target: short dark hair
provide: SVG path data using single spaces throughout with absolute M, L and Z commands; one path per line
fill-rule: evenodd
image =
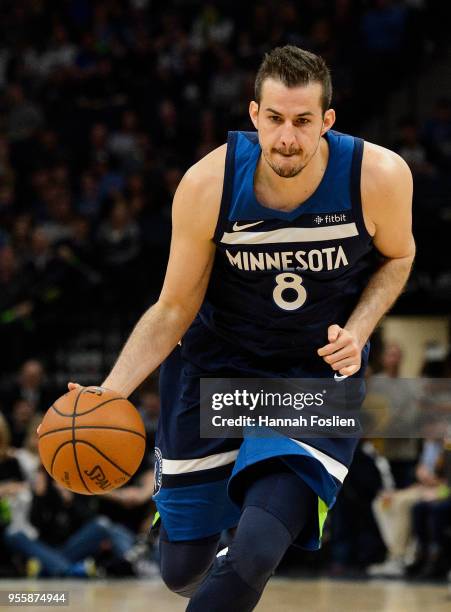
M 268 78 L 279 80 L 287 87 L 293 87 L 301 85 L 306 85 L 312 82 L 319 82 L 322 86 L 322 97 L 321 104 L 323 113 L 330 107 L 332 95 L 332 83 L 329 68 L 321 57 L 298 47 L 291 45 L 287 45 L 282 47 L 278 47 L 266 54 L 258 70 L 255 82 L 255 101 L 260 104 L 263 81 Z

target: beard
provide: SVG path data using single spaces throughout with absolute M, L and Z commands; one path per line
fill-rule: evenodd
M 292 178 L 298 175 L 304 169 L 308 162 L 304 163 L 299 162 L 295 164 L 285 165 L 279 164 L 273 159 L 268 154 L 264 153 L 265 160 L 273 171 L 281 178 Z M 281 151 L 275 148 L 273 151 L 280 154 L 286 156 L 288 160 L 290 156 L 299 155 L 300 150 Z
M 317 145 L 313 153 L 305 160 L 294 163 L 290 165 L 284 165 L 277 163 L 271 155 L 272 154 L 277 153 L 286 157 L 286 159 L 290 159 L 290 156 L 298 156 L 302 154 L 302 149 L 296 149 L 292 148 L 287 150 L 278 149 L 276 148 L 272 149 L 270 154 L 262 150 L 265 160 L 273 171 L 281 178 L 292 178 L 301 173 L 304 168 L 308 165 L 316 153 L 320 143 L 321 136 L 319 136 Z

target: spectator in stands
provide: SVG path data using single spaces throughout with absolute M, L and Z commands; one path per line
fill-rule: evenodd
M 29 511 L 31 500 L 31 493 L 30 486 L 26 481 L 19 461 L 14 450 L 10 445 L 11 437 L 9 427 L 5 418 L 0 411 L 0 541 L 8 546 L 9 538 L 19 531 L 26 538 L 35 538 L 37 533 L 29 521 Z
M 31 408 L 30 417 L 35 413 L 45 413 L 52 403 L 55 396 L 54 390 L 48 381 L 42 361 L 34 359 L 29 359 L 22 364 L 14 382 L 7 390 L 5 400 L 5 407 L 14 403 L 19 400 L 23 400 L 29 404 Z
M 381 358 L 382 366 L 382 371 L 370 377 L 368 381 L 368 390 L 365 405 L 370 402 L 372 396 L 383 396 L 387 403 L 389 424 L 387 426 L 393 436 L 398 431 L 401 436 L 405 436 L 405 432 L 416 420 L 418 412 L 419 385 L 414 379 L 400 379 L 400 373 L 403 356 L 401 347 L 395 342 L 388 342 L 383 349 Z M 418 454 L 418 444 L 416 439 L 409 437 L 386 437 L 380 452 L 389 460 L 397 488 L 407 487 L 415 481 L 415 470 Z
M 32 231 L 31 240 L 27 265 L 30 271 L 34 275 L 38 275 L 42 278 L 50 269 L 55 260 L 54 252 L 51 246 L 50 240 L 47 234 L 41 226 L 36 226 Z
M 38 450 L 38 442 L 37 427 L 42 422 L 43 414 L 38 413 L 33 415 L 28 424 L 28 427 L 24 441 L 22 446 L 14 449 L 14 456 L 18 459 L 22 472 L 30 486 L 34 486 L 37 474 L 41 467 L 41 462 Z
M 354 460 L 344 483 L 342 491 L 331 513 L 330 526 L 331 563 L 329 569 L 329 573 L 334 576 L 344 576 L 359 573 L 379 556 L 383 547 L 372 512 L 371 504 L 386 480 L 386 463 L 369 440 L 362 440 L 356 450 Z
M 387 548 L 387 558 L 383 563 L 370 566 L 367 573 L 372 576 L 383 576 L 400 577 L 406 574 L 408 564 L 411 560 L 413 547 L 411 512 L 416 503 L 422 500 L 431 500 L 440 497 L 443 483 L 438 474 L 439 461 L 443 445 L 441 441 L 427 440 L 424 444 L 422 453 L 416 469 L 416 482 L 408 487 L 402 489 L 390 488 L 381 491 L 373 503 L 373 511 L 382 537 Z
M 140 466 L 137 471 L 129 481 L 125 485 L 118 489 L 102 495 L 99 499 L 99 512 L 108 517 L 113 521 L 126 527 L 132 533 L 137 534 L 146 532 L 149 526 L 148 522 L 150 518 L 152 502 L 151 499 L 153 493 L 154 483 L 154 474 L 152 457 L 146 451 Z
M 16 216 L 14 220 L 11 228 L 10 243 L 16 255 L 19 267 L 22 267 L 28 254 L 32 228 L 32 216 L 28 213 L 24 213 L 24 214 Z
M 22 491 L 26 489 L 26 485 L 22 471 L 19 462 L 15 456 L 10 444 L 10 429 L 4 416 L 0 411 L 0 528 L 3 529 L 13 520 L 12 505 L 16 496 Z
M 110 285 L 112 298 L 119 309 L 124 308 L 129 304 L 140 291 L 138 276 L 140 271 L 137 262 L 140 256 L 142 247 L 140 228 L 133 218 L 128 204 L 121 194 L 116 194 L 112 200 L 112 206 L 108 218 L 100 225 L 96 239 L 98 260 Z
M 95 218 L 100 214 L 101 202 L 98 182 L 92 173 L 86 170 L 82 175 L 80 181 L 80 189 L 75 205 L 78 213 L 88 218 Z
M 26 326 L 34 307 L 30 292 L 30 276 L 18 260 L 15 251 L 10 245 L 7 244 L 0 249 L 0 332 L 3 346 L 8 346 L 8 350 L 0 353 L 0 369 L 4 372 L 9 372 L 23 361 L 23 357 L 29 353 L 33 332 Z
M 217 134 L 217 127 L 215 119 L 215 113 L 210 109 L 205 109 L 202 113 L 201 117 L 199 139 L 195 155 L 196 160 L 201 158 L 220 145 L 220 143 Z
M 241 100 L 241 93 L 243 82 L 243 75 L 240 69 L 237 69 L 233 56 L 227 52 L 222 52 L 218 59 L 219 66 L 211 82 L 209 97 L 210 102 L 217 112 L 226 110 L 235 114 L 237 114 L 236 104 Z
M 424 579 L 431 578 L 443 577 L 451 567 L 450 559 L 451 543 L 451 483 L 448 473 L 448 478 L 436 491 L 435 499 L 427 499 L 417 502 L 412 509 L 413 530 L 418 542 L 418 547 L 414 563 L 409 571 Z
M 2 323 L 7 323 L 22 315 L 20 305 L 25 301 L 27 293 L 26 288 L 26 280 L 23 274 L 23 270 L 16 256 L 14 249 L 6 243 L 0 250 L 0 319 Z
M 99 557 L 111 573 L 117 572 L 117 568 L 129 574 L 148 577 L 157 574 L 156 565 L 151 561 L 149 550 L 127 529 L 104 516 L 96 515 L 96 499 L 74 494 L 51 479 L 42 466 L 30 461 L 37 451 L 36 421 L 30 426 L 27 444 L 31 450 L 25 455 L 24 449 L 11 451 L 11 458 L 18 463 L 8 465 L 10 475 L 16 473 L 17 483 L 0 484 L 0 494 L 8 495 L 10 509 L 9 516 L 0 496 L 0 507 L 8 518 L 2 540 L 13 553 L 19 553 L 26 561 L 26 573 L 29 577 L 38 576 L 75 576 L 86 577 L 98 575 L 98 570 L 94 557 Z M 30 484 L 23 482 L 24 478 L 20 465 L 25 465 Z M 11 494 L 17 490 L 21 491 L 21 497 L 11 500 Z M 0 438 L 4 428 L 0 418 Z M 2 479 L 2 463 L 0 459 L 0 482 Z
M 438 380 L 425 381 L 421 395 L 421 407 L 425 417 L 432 406 L 435 410 L 435 414 L 443 414 L 437 422 L 430 418 L 425 421 L 431 438 L 424 441 L 421 455 L 417 466 L 415 483 L 405 489 L 397 489 L 393 486 L 386 486 L 378 496 L 373 505 L 374 513 L 387 549 L 387 557 L 384 563 L 369 568 L 369 574 L 376 576 L 382 575 L 399 576 L 420 571 L 424 577 L 432 576 L 438 571 L 445 572 L 444 533 L 449 524 L 446 517 L 449 512 L 449 486 L 451 482 L 451 464 L 444 461 L 445 456 L 449 462 L 450 455 L 444 448 L 443 431 L 446 426 L 446 416 L 451 398 L 448 380 L 451 372 L 451 359 L 440 347 L 433 345 L 428 346 L 425 354 L 426 360 L 422 370 L 422 376 L 434 376 L 442 378 L 444 384 L 438 384 Z M 419 544 L 415 558 L 415 563 L 408 565 L 413 559 L 414 548 L 413 544 L 415 536 Z
M 73 218 L 73 211 L 71 194 L 62 187 L 55 192 L 55 197 L 47 203 L 47 218 L 40 225 L 40 229 L 43 233 L 51 245 L 53 245 L 65 240 L 72 238 L 73 233 L 73 229 L 71 225 Z M 55 172 L 53 172 L 52 180 L 54 185 L 57 185 Z
M 13 405 L 9 420 L 9 423 L 11 435 L 11 446 L 15 448 L 20 448 L 23 444 L 25 440 L 29 426 L 29 424 L 35 413 L 34 404 L 25 399 L 17 399 Z
M 121 119 L 121 124 L 118 130 L 113 132 L 109 138 L 108 143 L 108 147 L 109 153 L 117 159 L 121 168 L 125 172 L 129 172 L 135 168 L 141 157 L 141 153 L 139 149 L 138 130 L 138 122 L 136 114 L 132 110 L 127 110 L 123 112 Z
M 415 563 L 410 569 L 410 573 L 414 573 L 423 578 L 433 578 L 443 576 L 451 567 L 451 441 L 448 435 L 443 441 L 443 449 L 437 465 L 437 471 L 441 481 L 435 496 L 420 501 L 414 506 L 412 511 L 413 529 L 418 542 L 418 546 Z M 449 352 L 442 361 L 442 366 L 440 370 L 435 363 L 435 375 L 443 379 L 443 385 L 437 384 L 437 381 L 432 381 L 428 393 L 428 399 L 437 411 L 443 415 L 438 424 L 438 433 L 441 437 L 449 424 L 449 408 L 451 400 L 450 380 L 451 372 L 451 352 Z

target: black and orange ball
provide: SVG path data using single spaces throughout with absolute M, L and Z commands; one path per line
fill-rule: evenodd
M 83 387 L 72 390 L 60 397 L 49 409 L 43 419 L 39 432 L 39 451 L 42 463 L 49 474 L 59 483 L 73 492 L 89 495 L 102 494 L 124 485 L 138 469 L 145 451 L 145 429 L 142 419 L 135 407 L 128 401 L 115 392 L 98 387 Z

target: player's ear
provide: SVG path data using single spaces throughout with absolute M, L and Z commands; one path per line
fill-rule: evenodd
M 249 114 L 252 122 L 255 128 L 258 129 L 258 114 L 259 106 L 257 102 L 253 101 L 251 101 L 249 107 Z
M 335 114 L 335 110 L 333 109 L 328 109 L 324 114 L 323 121 L 323 125 L 321 133 L 321 135 L 323 135 L 332 128 L 332 127 L 335 122 L 336 115 Z

